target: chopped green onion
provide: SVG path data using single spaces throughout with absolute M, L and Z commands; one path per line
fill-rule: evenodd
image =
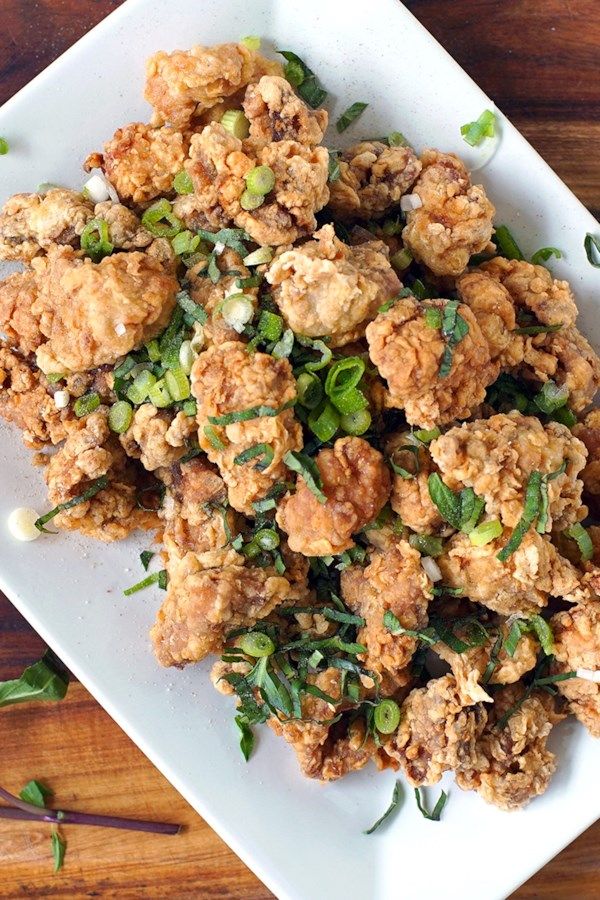
M 409 542 L 410 546 L 417 550 L 421 555 L 435 558 L 441 555 L 443 551 L 443 546 L 441 538 L 431 535 L 412 533 L 409 537 Z
M 266 551 L 271 551 L 277 548 L 281 542 L 278 534 L 274 529 L 264 528 L 258 531 L 255 535 L 252 542 L 257 544 L 260 549 Z
M 158 341 L 155 338 L 145 345 L 148 356 L 151 362 L 157 362 L 161 359 L 161 355 Z
M 328 372 L 325 383 L 325 393 L 332 398 L 339 396 L 356 387 L 359 383 L 364 373 L 366 366 L 365 362 L 361 357 L 347 357 L 338 361 L 332 365 Z
M 272 261 L 274 255 L 272 248 L 268 246 L 263 246 L 244 257 L 242 261 L 245 266 L 256 266 L 264 264 L 267 264 Z
M 142 224 L 153 236 L 172 238 L 183 229 L 183 224 L 172 212 L 172 204 L 164 198 L 156 202 L 146 209 L 142 217 Z
M 332 350 L 321 340 L 312 340 L 300 335 L 295 335 L 296 340 L 303 346 L 309 347 L 313 350 L 322 354 L 319 360 L 308 362 L 304 365 L 305 370 L 309 372 L 314 372 L 319 371 L 327 366 L 331 362 L 332 356 Z
M 304 372 L 297 378 L 297 388 L 298 400 L 300 404 L 308 409 L 313 409 L 317 407 L 321 401 L 323 396 L 323 388 L 320 379 L 314 373 Z
M 174 236 L 171 240 L 172 248 L 176 255 L 180 255 L 192 253 L 198 247 L 200 240 L 199 236 L 193 234 L 190 230 L 185 230 Z
M 189 174 L 184 169 L 175 176 L 173 183 L 173 188 L 179 196 L 193 193 L 194 189 L 192 180 Z
M 364 434 L 370 427 L 372 420 L 371 414 L 368 409 L 364 408 L 348 414 L 342 415 L 340 419 L 340 427 L 345 433 L 356 436 Z
M 283 456 L 283 461 L 288 468 L 302 476 L 308 488 L 315 496 L 319 502 L 323 504 L 327 502 L 327 498 L 322 490 L 322 482 L 320 473 L 316 463 L 309 457 L 305 454 L 293 451 L 289 451 Z
M 154 384 L 150 387 L 148 394 L 148 398 L 152 404 L 158 408 L 164 408 L 172 404 L 173 400 L 166 383 L 165 378 L 161 378 Z
M 264 405 L 248 408 L 244 410 L 227 413 L 219 416 L 209 416 L 209 422 L 214 425 L 226 426 L 236 422 L 247 421 L 257 418 L 266 417 L 274 417 L 293 406 L 296 401 L 294 400 L 288 402 L 277 408 Z
M 130 426 L 133 418 L 133 410 L 131 404 L 126 401 L 120 400 L 112 405 L 109 411 L 108 419 L 108 423 L 111 430 L 116 433 L 121 434 L 126 432 Z
M 339 180 L 341 173 L 339 162 L 338 153 L 334 151 L 329 150 L 328 173 L 328 181 L 331 183 Z
M 77 417 L 81 417 L 89 415 L 100 406 L 101 402 L 99 394 L 94 391 L 77 398 L 73 405 L 73 409 Z
M 289 328 L 284 331 L 284 332 L 281 338 L 273 347 L 270 354 L 276 359 L 281 359 L 288 358 L 292 352 L 294 345 L 294 332 Z
M 221 243 L 235 251 L 242 258 L 247 255 L 247 249 L 242 241 L 251 241 L 250 237 L 243 229 L 233 228 L 223 228 L 218 231 L 213 233 L 204 229 L 196 229 L 201 239 L 209 242 L 215 245 Z
M 275 172 L 268 166 L 263 165 L 255 167 L 244 176 L 248 191 L 253 195 L 264 196 L 274 189 L 275 183 Z
M 496 243 L 502 254 L 505 258 L 512 260 L 525 260 L 523 255 L 507 226 L 500 225 L 495 227 L 495 237 Z
M 425 310 L 425 324 L 429 327 L 433 329 L 440 329 L 442 326 L 442 314 L 440 310 L 432 307 Z
M 460 128 L 460 132 L 465 142 L 472 146 L 477 146 L 487 137 L 493 137 L 495 133 L 495 124 L 496 118 L 494 113 L 488 109 L 481 114 L 476 121 L 465 124 Z
M 210 425 L 206 425 L 203 430 L 206 437 L 213 448 L 213 449 L 221 451 L 225 450 L 227 445 L 218 435 L 214 428 Z
M 541 494 L 542 474 L 538 471 L 533 471 L 530 475 L 526 486 L 524 507 L 523 512 L 506 545 L 496 556 L 499 561 L 504 562 L 518 549 L 525 535 L 539 515 L 542 501 Z
M 252 211 L 263 205 L 265 199 L 264 195 L 253 193 L 247 189 L 243 191 L 243 192 L 240 198 L 240 206 L 246 211 Z
M 354 103 L 343 112 L 336 122 L 336 128 L 339 134 L 347 129 L 354 121 L 358 119 L 369 104 L 361 101 Z
M 94 218 L 87 223 L 80 236 L 80 245 L 82 250 L 96 263 L 100 262 L 104 257 L 110 255 L 114 249 L 114 245 L 110 242 L 108 223 L 102 219 L 98 218 Z
M 90 486 L 81 494 L 74 497 L 69 500 L 59 504 L 50 511 L 38 518 L 34 523 L 36 528 L 43 532 L 48 532 L 44 527 L 46 523 L 60 513 L 91 499 L 98 493 L 108 486 L 108 476 L 103 475 L 92 482 Z
M 247 655 L 256 658 L 261 658 L 270 656 L 276 650 L 275 645 L 271 638 L 265 633 L 258 631 L 250 632 L 243 635 L 240 640 L 240 649 Z
M 436 427 L 430 430 L 423 429 L 417 430 L 413 432 L 414 436 L 420 443 L 424 444 L 428 444 L 439 437 L 440 437 L 441 433 L 440 429 Z
M 291 51 L 281 50 L 277 50 L 287 60 L 287 64 L 284 68 L 284 74 L 286 78 L 293 86 L 297 88 L 298 93 L 309 106 L 314 109 L 320 107 L 327 96 L 327 92 L 319 83 L 314 73 L 303 61 L 299 56 Z
M 181 344 L 179 351 L 179 359 L 180 365 L 185 374 L 189 376 L 191 373 L 196 356 L 192 348 L 191 341 L 187 340 Z
M 254 307 L 252 302 L 252 298 L 242 293 L 230 294 L 222 303 L 220 310 L 222 316 L 225 322 L 237 332 L 242 333 L 245 325 L 251 321 L 254 315 Z
M 369 829 L 364 832 L 364 834 L 369 835 L 375 832 L 390 816 L 400 804 L 402 800 L 402 789 L 400 781 L 396 781 L 393 791 L 392 798 L 390 805 L 384 813 Z
M 2 137 L 0 137 L 0 155 L 6 155 L 9 151 L 9 145 L 6 139 Z
M 535 404 L 545 414 L 550 415 L 560 408 L 566 405 L 569 395 L 568 387 L 565 385 L 558 386 L 554 381 L 549 380 L 544 383 L 542 388 L 533 398 Z
M 411 263 L 413 259 L 412 253 L 406 247 L 394 253 L 390 258 L 390 265 L 397 271 L 405 271 Z
M 584 242 L 584 247 L 586 254 L 589 263 L 596 268 L 600 268 L 600 238 L 590 233 L 587 233 Z
M 415 788 L 414 791 L 418 808 L 423 817 L 431 821 L 440 821 L 441 814 L 445 806 L 448 799 L 446 792 L 442 790 L 439 798 L 431 812 L 430 812 L 423 806 L 420 793 L 421 788 Z
M 248 49 L 254 51 L 258 51 L 261 46 L 261 38 L 257 36 L 251 35 L 252 36 L 247 36 L 241 39 L 240 43 Z
M 594 549 L 592 541 L 588 532 L 580 523 L 575 523 L 564 530 L 565 536 L 574 540 L 577 544 L 583 561 L 589 561 L 594 556 Z
M 187 399 L 190 395 L 190 382 L 182 367 L 170 369 L 166 372 L 164 377 L 167 388 L 171 396 L 174 401 L 182 401 Z
M 494 540 L 502 534 L 503 528 L 500 520 L 490 520 L 482 523 L 472 529 L 469 533 L 469 538 L 472 545 L 478 547 L 484 546 Z
M 558 422 L 569 428 L 573 428 L 573 426 L 577 424 L 577 418 L 573 412 L 566 406 L 564 406 L 555 411 L 550 418 L 554 421 Z
M 360 411 L 368 406 L 368 401 L 363 392 L 355 388 L 351 388 L 343 393 L 336 395 L 331 398 L 333 404 L 341 415 L 350 415 Z
M 531 258 L 531 262 L 535 265 L 542 264 L 552 257 L 559 259 L 562 259 L 562 253 L 558 248 L 552 247 L 544 247 L 534 253 Z
M 545 324 L 539 324 L 526 326 L 515 328 L 512 332 L 513 334 L 530 335 L 535 335 L 545 333 L 554 333 L 558 331 L 563 327 L 562 323 L 556 323 L 551 325 Z
M 279 315 L 268 310 L 262 310 L 257 327 L 258 334 L 266 341 L 271 342 L 279 340 L 283 331 L 283 318 Z
M 265 443 L 259 443 L 243 451 L 234 457 L 234 464 L 238 465 L 242 465 L 258 457 L 263 457 L 253 467 L 260 471 L 266 470 L 272 463 L 274 456 L 274 452 L 271 446 Z
M 394 700 L 389 699 L 381 700 L 374 710 L 374 723 L 377 730 L 383 734 L 392 734 L 397 728 L 401 718 L 400 708 Z
M 176 294 L 176 300 L 178 304 L 185 313 L 193 318 L 197 322 L 204 325 L 208 319 L 208 315 L 203 307 L 192 299 L 188 291 L 182 290 Z
M 147 400 L 150 391 L 157 381 L 156 376 L 148 370 L 145 370 L 137 376 L 129 387 L 126 393 L 129 400 L 135 405 L 139 405 L 143 403 Z
M 387 138 L 387 142 L 390 147 L 410 146 L 409 142 L 406 138 L 400 131 L 394 131 L 389 134 Z
M 123 593 L 126 596 L 130 596 L 154 584 L 158 584 L 161 589 L 166 589 L 167 577 L 166 570 L 162 569 L 149 575 L 139 582 L 124 590 Z
M 331 440 L 339 428 L 340 422 L 340 416 L 338 412 L 330 402 L 326 401 L 311 412 L 308 418 L 308 425 L 310 429 L 317 437 L 320 441 L 325 442 Z
M 50 373 L 45 375 L 47 380 L 50 384 L 55 384 L 65 378 L 65 375 L 62 373 Z

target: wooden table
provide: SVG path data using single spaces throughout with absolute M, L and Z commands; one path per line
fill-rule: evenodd
M 182 822 L 186 830 L 176 838 L 137 835 L 96 829 L 69 828 L 66 864 L 61 874 L 53 876 L 47 827 L 28 823 L 0 823 L 0 898 L 49 897 L 187 898 L 240 898 L 258 900 L 272 896 L 179 796 L 79 684 L 73 684 L 64 703 L 30 705 L 3 709 L 0 734 L 2 785 L 16 790 L 33 776 L 47 781 L 65 806 L 90 811 Z M 600 209 L 600 73 L 600 13 L 597 0 L 440 0 L 411 0 L 406 4 L 508 115 L 587 206 L 597 214 Z M 5 100 L 119 4 L 121 0 L 2 0 L 0 27 L 0 103 Z M 514 897 L 590 900 L 600 895 L 600 823 L 590 829 L 516 893 Z M 0 679 L 14 677 L 43 651 L 42 642 L 4 598 L 0 598 Z M 492 865 L 510 865 L 510 860 L 495 860 Z

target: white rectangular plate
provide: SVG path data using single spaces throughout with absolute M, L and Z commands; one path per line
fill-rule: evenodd
M 561 763 L 548 793 L 520 813 L 505 814 L 451 785 L 449 802 L 439 825 L 422 819 L 408 791 L 404 808 L 390 826 L 369 838 L 362 833 L 388 806 L 395 776 L 367 770 L 325 787 L 301 778 L 292 751 L 263 728 L 253 760 L 246 766 L 239 752 L 231 701 L 216 694 L 208 680 L 209 663 L 179 671 L 159 669 L 151 653 L 147 636 L 161 592 L 124 598 L 121 590 L 139 578 L 138 552 L 148 544 L 143 538 L 106 546 L 67 535 L 44 538 L 32 544 L 16 544 L 6 532 L 6 516 L 16 505 L 46 506 L 41 474 L 32 468 L 16 431 L 3 425 L 0 431 L 0 587 L 148 757 L 279 898 L 336 900 L 446 897 L 479 900 L 505 897 L 594 821 L 600 813 L 597 784 L 597 746 L 573 721 L 561 725 L 551 739 Z M 345 141 L 401 129 L 417 147 L 435 146 L 470 157 L 458 131 L 460 124 L 474 119 L 491 101 L 396 0 L 255 0 L 251 4 L 242 0 L 129 0 L 0 110 L 0 133 L 10 141 L 10 155 L 0 158 L 0 199 L 47 181 L 73 186 L 82 185 L 81 161 L 124 123 L 150 117 L 142 96 L 145 58 L 157 50 L 233 40 L 248 34 L 263 34 L 269 46 L 294 49 L 315 69 L 330 92 L 329 105 L 336 117 L 353 100 L 369 101 L 368 111 L 348 132 Z M 600 273 L 586 263 L 583 235 L 599 225 L 507 120 L 501 117 L 501 143 L 491 163 L 480 174 L 498 210 L 497 222 L 507 222 L 527 255 L 546 244 L 561 247 L 566 258 L 551 267 L 574 286 L 581 307 L 581 328 L 599 346 L 600 324 L 593 295 L 600 285 Z

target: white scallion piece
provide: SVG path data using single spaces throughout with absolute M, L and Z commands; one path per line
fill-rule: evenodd
M 221 255 L 225 249 L 225 245 L 223 242 L 219 241 L 215 243 L 214 247 L 214 251 L 216 255 Z
M 8 527 L 10 532 L 14 538 L 20 541 L 25 542 L 33 541 L 39 537 L 41 532 L 35 526 L 35 521 L 40 517 L 35 509 L 27 507 L 20 507 L 14 509 L 10 514 L 8 518 Z
M 68 407 L 70 400 L 70 394 L 68 390 L 59 390 L 54 393 L 54 397 L 53 397 L 56 408 L 60 410 Z
M 197 355 L 192 348 L 192 341 L 187 340 L 182 342 L 179 352 L 179 361 L 182 368 L 186 375 L 190 375 L 194 361 Z
M 250 298 L 243 294 L 238 294 L 228 297 L 224 302 L 221 308 L 221 313 L 224 321 L 240 334 L 243 330 L 245 325 L 253 318 L 254 312 L 254 308 Z
M 577 668 L 576 673 L 577 677 L 596 683 L 600 684 L 600 670 L 591 670 L 584 668 Z
M 403 212 L 413 211 L 419 208 L 423 205 L 420 196 L 415 193 L 407 194 L 401 197 L 400 203 L 400 207 Z
M 421 557 L 421 564 L 423 569 L 432 582 L 437 582 L 442 580 L 442 573 L 438 565 L 432 557 Z
M 115 203 L 119 203 L 120 201 L 117 191 L 106 177 L 102 171 L 97 169 L 85 183 L 83 188 L 90 200 L 95 203 L 103 202 L 109 199 Z
M 205 343 L 204 327 L 199 323 L 194 323 L 194 334 L 190 341 L 191 348 L 195 355 L 198 355 L 203 350 Z

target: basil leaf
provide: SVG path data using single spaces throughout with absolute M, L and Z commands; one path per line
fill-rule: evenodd
M 46 799 L 51 796 L 53 792 L 42 783 L 36 780 L 30 780 L 20 792 L 19 797 L 26 802 L 44 809 L 46 805 Z
M 559 259 L 562 259 L 562 253 L 558 248 L 552 247 L 544 247 L 534 253 L 531 258 L 531 262 L 535 265 L 542 264 L 552 257 Z
M 446 341 L 446 346 L 442 358 L 438 375 L 441 378 L 445 378 L 451 370 L 454 350 L 458 343 L 460 343 L 469 332 L 469 328 L 468 324 L 458 312 L 459 300 L 450 300 L 445 304 L 442 315 L 442 323 L 441 328 L 442 334 Z
M 589 263 L 596 268 L 600 268 L 600 238 L 587 232 L 584 242 L 584 247 L 586 254 Z
M 237 422 L 248 421 L 256 418 L 265 417 L 274 417 L 278 415 L 282 412 L 294 406 L 296 400 L 293 400 L 277 408 L 265 405 L 248 408 L 244 410 L 231 412 L 218 416 L 209 416 L 208 419 L 210 423 L 214 425 L 225 426 Z
M 496 556 L 499 561 L 504 562 L 518 549 L 525 535 L 539 515 L 542 504 L 542 474 L 538 471 L 533 471 L 530 476 L 527 483 L 523 513 L 505 546 Z
M 331 183 L 339 180 L 341 173 L 339 163 L 338 155 L 336 152 L 329 150 L 328 175 L 328 181 Z
M 421 641 L 429 646 L 436 644 L 438 639 L 433 629 L 419 631 L 404 628 L 394 613 L 390 610 L 386 610 L 383 617 L 383 621 L 384 627 L 394 635 L 406 635 Z
M 369 835 L 373 833 L 388 819 L 401 803 L 403 799 L 401 782 L 396 780 L 393 791 L 391 803 L 382 816 L 368 829 L 363 834 Z
M 448 799 L 446 792 L 442 790 L 439 798 L 431 812 L 430 812 L 423 806 L 420 793 L 421 788 L 415 788 L 414 791 L 418 808 L 423 817 L 431 821 L 440 821 L 441 814 L 445 806 Z
M 327 96 L 327 92 L 320 84 L 316 76 L 298 55 L 291 51 L 283 50 L 277 50 L 288 62 L 284 69 L 284 74 L 287 80 L 296 88 L 298 93 L 309 106 L 314 109 L 322 105 Z
M 108 483 L 108 475 L 103 475 L 92 482 L 88 488 L 81 494 L 74 497 L 68 501 L 59 504 L 51 510 L 40 517 L 34 523 L 36 528 L 45 533 L 50 533 L 44 527 L 46 523 L 60 513 L 91 499 L 99 492 L 107 487 Z
M 28 701 L 55 701 L 63 699 L 67 692 L 69 680 L 68 675 L 54 654 L 48 650 L 41 660 L 25 669 L 20 678 L 0 683 L 0 708 L 6 706 Z
M 507 226 L 500 225 L 495 227 L 495 241 L 503 256 L 508 259 L 521 261 L 525 258 L 522 253 Z
M 308 488 L 314 495 L 320 503 L 325 504 L 328 500 L 322 489 L 322 479 L 317 464 L 309 457 L 305 454 L 293 451 L 289 451 L 283 456 L 283 461 L 288 468 L 302 476 Z
M 140 560 L 143 567 L 146 572 L 149 564 L 155 554 L 153 551 L 148 550 L 140 552 Z
M 235 722 L 239 729 L 241 734 L 240 741 L 240 749 L 246 761 L 248 761 L 254 746 L 254 734 L 246 718 L 242 715 L 235 716 Z
M 66 841 L 62 838 L 57 829 L 52 829 L 51 838 L 51 844 L 54 863 L 54 872 L 56 873 L 62 868 L 66 850 Z
M 336 128 L 339 134 L 347 129 L 355 120 L 359 118 L 363 111 L 367 108 L 369 104 L 361 101 L 354 103 L 346 109 L 336 122 Z

